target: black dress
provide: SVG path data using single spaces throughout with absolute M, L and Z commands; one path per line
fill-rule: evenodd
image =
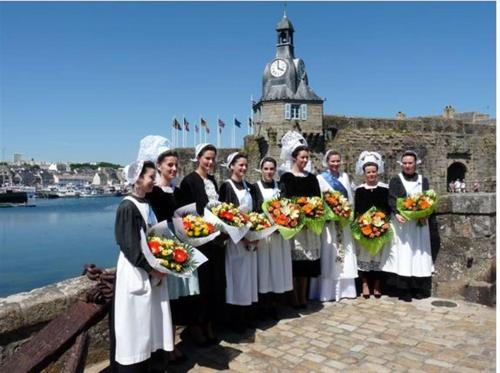
M 204 323 L 216 321 L 222 321 L 223 309 L 225 302 L 225 249 L 224 242 L 219 236 L 213 241 L 197 248 L 208 258 L 208 261 L 202 265 L 197 269 L 199 282 L 200 294 L 198 297 L 197 314 L 196 318 L 198 323 Z M 175 191 L 175 197 L 179 206 L 184 206 L 195 202 L 198 214 L 203 215 L 204 209 L 209 202 L 209 198 L 206 191 L 204 179 L 197 172 L 192 172 L 183 179 L 180 185 Z M 219 193 L 214 176 L 208 175 L 208 179 L 212 182 L 215 188 L 215 192 Z
M 319 276 L 321 271 L 320 258 L 320 238 L 311 231 L 305 229 L 300 232 L 291 240 L 292 252 L 292 269 L 294 277 L 315 277 Z M 310 173 L 303 177 L 293 175 L 291 172 L 286 172 L 281 177 L 279 183 L 282 197 L 290 198 L 295 197 L 307 197 L 316 196 L 321 197 L 321 190 L 316 176 Z
M 375 187 L 371 187 L 366 184 L 363 184 L 357 187 L 355 191 L 355 198 L 354 213 L 356 217 L 364 213 L 372 207 L 375 207 L 379 210 L 381 210 L 387 214 L 389 213 L 388 196 L 388 188 L 387 184 L 379 183 Z M 368 254 L 364 249 L 358 246 L 359 247 L 358 256 L 358 270 L 361 272 L 369 272 L 373 271 L 380 272 L 380 263 L 382 251 L 373 257 Z

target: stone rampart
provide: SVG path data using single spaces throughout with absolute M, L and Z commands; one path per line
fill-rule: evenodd
M 442 197 L 431 227 L 436 270 L 433 279 L 433 296 L 460 299 L 465 299 L 490 305 L 494 304 L 495 275 L 496 209 L 494 193 L 446 195 Z M 96 284 L 85 277 L 79 277 L 27 292 L 0 298 L 0 371 L 2 361 L 51 320 L 66 309 L 80 296 Z M 107 318 L 91 329 L 90 333 L 91 341 L 89 352 L 88 363 L 101 360 L 107 356 L 108 343 Z

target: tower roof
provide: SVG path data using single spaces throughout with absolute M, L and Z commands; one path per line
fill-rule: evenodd
M 294 31 L 293 25 L 286 15 L 285 14 L 278 24 L 276 30 L 278 31 L 285 30 L 289 30 Z

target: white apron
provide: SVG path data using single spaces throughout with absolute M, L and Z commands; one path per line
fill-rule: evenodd
M 279 232 L 275 232 L 264 239 L 259 241 L 257 248 L 258 267 L 258 291 L 263 294 L 268 292 L 279 293 L 283 293 L 293 289 L 292 262 L 290 244 L 288 240 L 284 240 Z M 274 181 L 274 188 L 264 188 L 260 180 L 257 184 L 263 197 L 263 201 L 278 197 L 280 192 L 277 183 Z
M 141 362 L 150 358 L 152 352 L 161 349 L 168 351 L 173 351 L 173 343 L 172 326 L 166 277 L 159 283 L 155 280 L 150 280 L 149 275 L 143 269 L 133 266 L 126 258 L 124 254 L 120 251 L 117 265 L 115 291 L 114 310 L 114 324 L 116 339 L 116 349 L 115 358 L 118 363 L 124 365 L 129 365 Z M 133 202 L 140 212 L 148 227 L 156 223 L 156 217 L 148 204 L 139 202 L 131 197 L 125 197 L 125 199 Z M 143 238 L 140 244 L 148 246 Z
M 382 259 L 381 268 L 383 271 L 395 273 L 401 276 L 412 277 L 428 277 L 432 275 L 434 268 L 432 261 L 429 226 L 428 223 L 421 227 L 417 226 L 417 220 L 408 220 L 403 224 L 399 223 L 395 217 L 391 219 L 394 230 L 394 234 L 389 250 L 384 251 Z M 398 174 L 401 180 L 408 196 L 422 191 L 422 176 L 418 175 L 417 181 L 409 181 L 405 180 L 402 174 Z
M 340 254 L 338 250 L 337 227 L 338 225 L 334 222 L 327 222 L 321 235 L 321 275 L 316 278 L 312 278 L 311 282 L 309 295 L 310 299 L 316 299 L 322 301 L 339 300 L 343 298 L 356 298 L 357 294 L 354 279 L 358 277 L 357 266 L 357 261 L 355 251 L 355 245 L 348 225 L 342 228 L 341 237 L 341 241 L 343 249 L 343 261 L 338 261 L 336 257 Z M 342 173 L 338 179 L 346 189 L 348 193 L 349 204 L 353 205 L 353 199 L 349 179 L 346 173 Z M 328 191 L 333 191 L 333 189 L 327 181 L 320 175 L 317 176 L 322 193 Z
M 257 268 L 257 253 L 254 251 L 250 251 L 245 248 L 245 244 L 241 241 L 236 244 L 231 240 L 228 240 L 225 255 L 226 281 L 226 303 L 236 305 L 246 306 L 258 301 Z M 229 179 L 229 183 L 232 187 L 239 201 L 239 208 L 243 211 L 252 211 L 252 198 L 248 189 L 246 182 L 244 182 L 245 189 L 241 190 L 237 189 L 233 182 Z

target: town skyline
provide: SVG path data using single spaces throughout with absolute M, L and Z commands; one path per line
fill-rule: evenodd
M 252 97 L 257 101 L 261 95 L 262 73 L 265 65 L 275 54 L 275 27 L 283 13 L 283 3 L 109 3 L 105 4 L 89 3 L 1 3 L 2 28 L 2 122 L 0 147 L 3 161 L 10 161 L 15 153 L 23 153 L 26 159 L 49 160 L 64 159 L 70 162 L 94 162 L 103 161 L 125 164 L 135 159 L 140 138 L 152 133 L 171 138 L 171 122 L 174 117 L 181 121 L 185 114 L 190 123 L 191 131 L 186 145 L 193 146 L 192 130 L 201 117 L 208 121 L 211 132 L 207 139 L 214 143 L 217 117 L 225 121 L 222 146 L 229 147 L 230 127 L 234 116 L 244 125 L 236 132 L 237 146 L 241 146 Z M 408 116 L 439 115 L 446 105 L 453 105 L 458 112 L 478 111 L 495 118 L 495 3 L 293 3 L 287 5 L 288 16 L 294 25 L 296 55 L 305 60 L 311 86 L 319 96 L 327 99 L 324 108 L 325 114 L 395 118 L 397 112 L 402 111 Z

